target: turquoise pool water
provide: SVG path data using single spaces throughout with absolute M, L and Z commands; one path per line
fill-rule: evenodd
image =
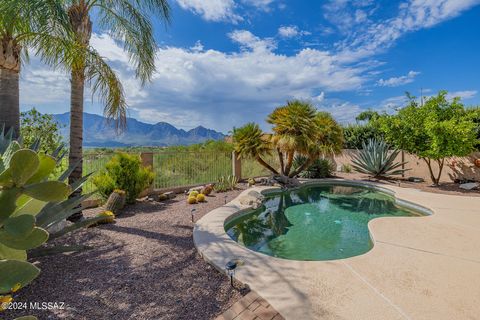
M 225 227 L 228 234 L 234 240 L 252 250 L 276 257 L 295 260 L 330 260 L 350 257 L 362 254 L 370 250 L 373 246 L 367 225 L 370 220 L 381 217 L 421 216 L 422 214 L 407 210 L 396 205 L 393 197 L 370 188 L 335 185 L 307 186 L 296 190 L 280 193 L 267 197 L 262 207 L 250 213 L 228 222 Z

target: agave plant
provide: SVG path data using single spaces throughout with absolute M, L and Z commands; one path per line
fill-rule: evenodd
M 390 150 L 388 145 L 382 140 L 370 139 L 366 142 L 362 142 L 363 150 L 358 150 L 358 154 L 352 158 L 353 167 L 357 172 L 364 173 L 374 177 L 387 177 L 396 175 L 400 175 L 409 169 L 404 169 L 400 168 L 407 162 L 394 162 L 400 151 L 395 149 L 394 150 Z

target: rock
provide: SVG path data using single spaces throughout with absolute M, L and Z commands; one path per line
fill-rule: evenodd
M 417 177 L 409 177 L 407 180 L 411 182 L 420 183 L 420 182 L 424 182 L 425 180 L 423 178 Z
M 473 182 L 471 183 L 466 183 L 460 184 L 459 188 L 466 190 L 473 190 L 478 188 L 479 187 L 479 183 Z
M 174 192 L 170 191 L 171 192 L 165 192 L 164 195 L 167 196 L 167 199 L 172 199 L 176 197 L 176 194 Z
M 243 205 L 250 206 L 254 209 L 256 209 L 262 205 L 264 199 L 263 195 L 256 191 L 250 191 L 245 195 L 240 197 L 239 202 Z
M 206 196 L 211 194 L 211 193 L 214 189 L 214 184 L 206 184 L 208 185 L 204 186 L 200 192 L 202 194 L 206 195 Z
M 285 176 L 281 175 L 276 175 L 272 177 L 274 178 L 273 179 L 281 185 L 287 188 L 291 188 L 300 186 L 301 184 L 298 179 Z
M 197 191 L 198 193 L 202 193 L 201 192 L 204 187 L 205 186 L 197 186 L 199 187 L 194 187 L 189 189 L 187 193 L 188 194 L 189 194 L 193 191 Z

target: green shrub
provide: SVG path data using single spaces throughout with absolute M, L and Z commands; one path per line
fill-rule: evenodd
M 342 164 L 341 168 L 341 172 L 347 173 L 351 173 L 353 169 L 351 165 L 349 164 Z
M 357 124 L 349 125 L 343 128 L 344 140 L 344 144 L 343 149 L 362 149 L 362 145 L 363 141 L 366 141 L 370 139 L 376 139 L 378 140 L 382 138 L 382 135 L 379 129 L 370 123 L 365 124 Z
M 308 168 L 301 172 L 300 171 L 299 177 L 304 178 L 314 179 L 330 177 L 334 170 L 333 165 L 331 161 L 327 159 L 316 159 Z M 294 168 L 298 168 L 304 164 L 308 159 L 304 156 L 296 156 L 293 164 Z
M 224 192 L 228 191 L 233 190 L 235 189 L 237 184 L 238 184 L 238 178 L 232 175 L 228 175 L 230 176 L 224 176 L 220 177 L 219 181 L 214 185 L 214 190 L 217 192 Z
M 140 157 L 137 155 L 132 155 L 124 153 L 116 153 L 113 157 L 106 165 L 105 169 L 92 179 L 102 197 L 107 198 L 116 189 L 120 189 L 125 191 L 127 196 L 127 203 L 134 203 L 139 194 L 151 185 L 154 179 L 154 175 L 151 169 L 142 166 Z

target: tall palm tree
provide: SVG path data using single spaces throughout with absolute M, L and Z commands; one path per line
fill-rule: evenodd
M 273 125 L 272 129 L 273 134 L 268 135 L 263 133 L 257 124 L 251 123 L 233 130 L 233 141 L 236 152 L 241 156 L 250 157 L 255 159 L 274 174 L 290 178 L 294 177 L 308 167 L 319 157 L 339 153 L 343 144 L 343 133 L 341 128 L 331 115 L 325 112 L 319 112 L 310 103 L 298 100 L 290 101 L 284 106 L 275 109 L 267 118 L 267 122 Z M 270 154 L 273 150 L 277 152 L 279 158 L 280 170 L 276 170 L 263 160 L 262 155 Z M 303 155 L 308 158 L 298 169 L 292 171 L 292 166 L 295 155 Z M 281 181 L 289 181 L 284 179 Z
M 73 44 L 64 40 L 67 38 L 63 24 L 68 18 L 66 13 L 56 0 L 34 0 L 30 1 L 2 0 L 0 4 L 0 119 L 0 125 L 7 130 L 13 129 L 15 135 L 19 135 L 19 76 L 21 67 L 28 59 L 28 49 L 32 51 L 48 62 L 53 62 L 51 54 L 57 51 L 62 51 Z
M 285 175 L 289 176 L 293 162 L 296 153 L 304 154 L 308 153 L 310 146 L 316 143 L 316 138 L 318 129 L 315 122 L 316 110 L 310 103 L 297 100 L 288 101 L 286 105 L 275 109 L 267 118 L 267 122 L 273 125 L 273 131 L 272 142 L 276 147 L 280 154 L 285 155 L 286 160 L 283 171 Z
M 165 21 L 169 22 L 169 6 L 166 0 L 62 0 L 63 4 L 66 6 L 71 27 L 75 35 L 75 40 L 79 47 L 84 48 L 85 56 L 69 61 L 71 77 L 71 98 L 70 141 L 69 164 L 78 164 L 69 178 L 70 182 L 80 179 L 83 171 L 82 160 L 83 152 L 82 148 L 83 136 L 83 107 L 85 83 L 93 83 L 92 88 L 94 93 L 98 93 L 104 105 L 104 114 L 109 118 L 116 120 L 117 125 L 124 127 L 126 119 L 126 105 L 122 86 L 118 78 L 105 61 L 96 52 L 90 43 L 93 24 L 91 13 L 95 9 L 95 20 L 101 28 L 107 30 L 112 38 L 121 42 L 136 70 L 136 76 L 144 83 L 150 79 L 155 69 L 155 61 L 156 46 L 149 14 L 156 14 Z M 74 216 L 74 220 L 81 216 Z
M 271 154 L 271 147 L 269 135 L 264 134 L 257 124 L 253 123 L 249 123 L 242 127 L 233 129 L 232 139 L 233 141 L 235 150 L 239 157 L 246 157 L 255 159 L 264 167 L 274 174 L 278 174 L 278 171 L 276 170 L 263 159 L 263 156 Z

